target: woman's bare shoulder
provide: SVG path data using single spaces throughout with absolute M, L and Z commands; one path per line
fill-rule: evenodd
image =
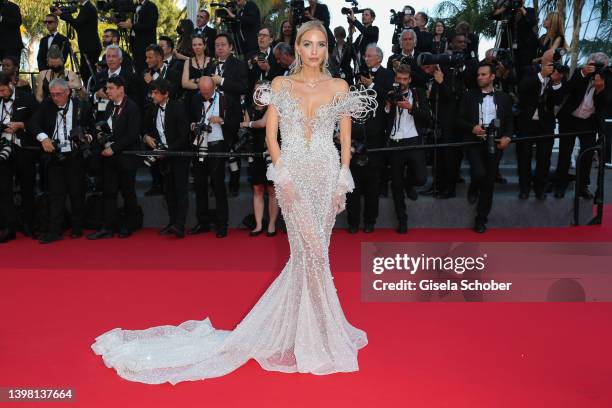
M 345 93 L 349 91 L 349 87 L 348 83 L 344 80 L 340 78 L 332 78 L 330 81 L 330 87 L 334 92 L 339 93 Z

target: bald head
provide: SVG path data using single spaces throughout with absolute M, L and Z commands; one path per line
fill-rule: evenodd
M 198 85 L 200 94 L 205 98 L 208 99 L 212 97 L 214 93 L 215 89 L 215 85 L 211 77 L 207 76 L 204 76 L 199 79 Z

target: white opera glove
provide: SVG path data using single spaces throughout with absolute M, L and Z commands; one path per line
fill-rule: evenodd
M 340 170 L 337 183 L 336 188 L 332 196 L 332 206 L 335 210 L 337 215 L 345 209 L 346 205 L 346 194 L 353 191 L 355 187 L 354 181 L 351 174 L 350 170 L 348 166 L 342 166 Z
M 274 184 L 276 195 L 279 205 L 282 209 L 286 210 L 290 208 L 297 198 L 297 192 L 289 171 L 280 158 L 275 165 L 273 162 L 268 165 L 266 176 L 268 180 L 272 181 Z

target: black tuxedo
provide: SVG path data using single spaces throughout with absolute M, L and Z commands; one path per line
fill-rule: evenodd
M 48 69 L 47 58 L 47 54 L 49 50 L 48 43 L 49 37 L 51 36 L 50 34 L 45 36 L 40 40 L 39 49 L 37 56 L 38 70 L 40 71 Z M 57 45 L 62 52 L 63 57 L 65 62 L 67 60 L 70 49 L 70 43 L 67 37 L 64 36 L 58 32 L 56 32 L 52 41 L 52 45 Z
M 20 31 L 20 27 L 22 23 L 22 18 L 19 6 L 16 4 L 5 0 L 0 6 L 0 15 L 2 16 L 2 20 L 0 23 L 0 58 L 9 55 L 13 56 L 20 60 L 21 53 L 20 52 L 23 47 L 23 44 Z
M 388 141 L 390 147 L 412 146 L 422 144 L 427 130 L 431 123 L 431 112 L 425 89 L 414 87 L 410 89 L 412 110 L 400 109 L 396 105 L 391 106 L 387 127 L 389 136 Z M 426 181 L 426 171 L 425 150 L 402 150 L 389 153 L 389 158 L 391 177 L 391 188 L 396 214 L 399 224 L 405 225 L 407 221 L 406 208 L 404 194 L 404 189 L 424 185 Z M 406 114 L 412 116 L 417 134 L 413 137 L 398 139 L 398 133 L 403 125 L 402 118 L 407 118 Z
M 44 161 L 49 193 L 49 218 L 48 233 L 56 235 L 62 233 L 66 196 L 70 196 L 71 210 L 71 224 L 73 231 L 81 231 L 83 227 L 83 222 L 85 199 L 85 160 L 73 142 L 71 153 L 66 153 L 67 157 L 63 160 L 57 160 L 55 154 L 45 154 Z M 49 98 L 43 102 L 38 110 L 31 118 L 29 128 L 34 135 L 45 134 L 52 140 L 57 140 L 56 126 L 61 126 L 58 117 L 59 107 Z M 92 120 L 89 102 L 85 100 L 72 99 L 70 103 L 72 107 L 72 131 L 79 125 L 87 134 L 92 126 Z
M 348 43 L 345 43 L 341 52 L 340 52 L 336 43 L 329 58 L 330 71 L 334 77 L 341 78 L 347 81 L 351 85 L 354 83 L 352 63 L 353 49 Z
M 261 26 L 261 21 L 260 10 L 255 2 L 247 0 L 243 8 L 239 9 L 237 13 L 237 18 L 234 25 L 234 30 L 238 38 L 239 54 L 246 55 L 258 49 L 257 36 Z
M 126 94 L 133 100 L 139 100 L 140 96 L 140 90 L 135 75 L 131 71 L 126 69 L 122 66 L 118 75 L 124 79 L 126 84 L 125 89 Z M 93 88 L 93 92 L 97 92 L 99 90 L 104 88 L 109 78 L 109 72 L 108 67 L 96 74 L 96 79 Z M 100 119 L 107 116 L 106 110 L 102 110 L 96 112 Z M 113 103 L 109 103 L 110 106 Z
M 481 89 L 468 91 L 464 96 L 460 104 L 457 121 L 459 128 L 464 132 L 466 141 L 477 141 L 481 144 L 474 146 L 468 146 L 465 151 L 467 157 L 470 164 L 471 176 L 470 192 L 479 192 L 476 221 L 486 223 L 492 206 L 494 183 L 502 151 L 497 148 L 495 154 L 488 154 L 486 143 L 480 138 L 472 134 L 472 128 L 480 123 L 481 104 L 483 99 Z M 496 117 L 500 122 L 500 126 L 496 137 L 512 137 L 513 130 L 512 99 L 504 92 L 494 91 L 494 99 L 496 110 Z
M 265 80 L 272 81 L 277 76 L 279 71 L 278 64 L 274 56 L 273 49 L 271 46 L 269 52 L 267 55 L 266 60 L 270 67 L 269 72 L 263 72 L 260 68 L 256 61 L 259 50 L 251 52 L 247 57 L 249 72 L 249 81 L 247 95 L 246 94 L 248 104 L 252 99 L 253 90 L 256 82 L 260 80 Z
M 132 29 L 132 35 L 130 39 L 134 61 L 134 66 L 137 73 L 141 72 L 146 68 L 145 59 L 145 51 L 148 46 L 152 44 L 157 44 L 157 35 L 156 33 L 159 15 L 157 6 L 149 0 L 145 0 L 138 8 L 134 16 L 134 23 Z
M 134 63 L 132 58 L 128 52 L 122 48 L 121 47 L 122 55 L 122 64 L 121 62 L 122 69 L 124 69 L 128 71 L 133 73 L 134 71 Z M 100 67 L 100 70 L 107 68 L 107 65 L 105 57 L 105 52 L 100 58 L 98 62 L 98 66 Z
M 190 161 L 186 158 L 176 157 L 158 158 L 157 162 L 162 170 L 162 184 L 170 218 L 169 224 L 184 228 L 188 205 L 188 185 Z M 169 100 L 164 109 L 164 117 L 163 124 L 165 140 L 169 151 L 184 151 L 188 149 L 189 142 L 188 133 L 188 120 L 184 105 L 179 101 Z M 153 105 L 146 111 L 144 122 L 145 134 L 154 138 L 159 143 L 163 142 L 157 127 L 157 119 L 160 109 L 159 105 Z
M 371 25 L 367 27 L 357 20 L 355 20 L 354 24 L 360 34 L 354 42 L 354 50 L 359 53 L 361 60 L 363 59 L 367 46 L 372 43 L 377 43 L 379 38 L 379 31 L 378 27 Z
M 98 59 L 102 49 L 98 33 L 98 15 L 97 10 L 90 0 L 81 6 L 78 14 L 76 18 L 67 13 L 62 13 L 60 17 L 75 28 L 78 38 L 78 46 L 81 53 L 80 64 L 80 72 L 84 83 L 86 83 L 92 73 L 89 68 L 88 61 L 93 71 L 94 65 Z
M 217 33 L 216 29 L 207 25 L 203 27 L 195 27 L 193 35 L 199 35 L 203 37 L 205 41 L 206 47 L 206 55 L 213 57 L 215 53 L 215 40 Z
M 563 89 L 553 89 L 552 80 L 548 79 L 545 87 L 537 73 L 525 73 L 519 85 L 519 114 L 517 122 L 517 137 L 553 134 L 555 126 L 555 106 L 560 105 L 562 101 Z M 548 179 L 552 149 L 555 139 L 543 139 L 535 142 L 536 148 L 536 164 L 535 177 L 533 181 L 536 194 L 542 194 Z M 532 170 L 531 166 L 533 142 L 517 142 L 517 151 L 519 182 L 520 188 L 523 193 L 528 193 L 532 183 Z M 533 118 L 537 110 L 537 120 Z
M 158 73 L 158 79 L 162 78 L 168 80 L 170 84 L 170 98 L 174 100 L 178 99 L 179 91 L 181 88 L 181 76 L 178 71 L 172 69 L 165 65 L 162 65 L 162 68 L 158 71 L 147 69 L 139 76 L 139 85 L 141 92 L 140 106 L 146 111 L 151 103 L 151 93 L 149 85 L 144 79 L 144 75 L 147 73 L 153 74 Z
M 427 52 L 433 52 L 433 34 L 427 31 L 422 31 L 416 27 L 414 30 L 416 34 L 417 38 L 416 50 L 420 53 Z

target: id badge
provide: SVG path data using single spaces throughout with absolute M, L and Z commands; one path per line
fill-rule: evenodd
M 107 99 L 100 99 L 97 104 L 97 108 L 98 112 L 102 112 L 106 111 L 109 100 Z

